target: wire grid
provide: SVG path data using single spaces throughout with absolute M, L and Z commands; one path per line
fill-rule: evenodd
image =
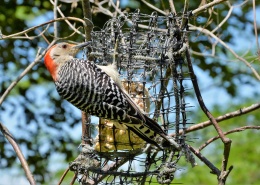
M 185 100 L 185 94 L 187 89 L 184 84 L 185 79 L 190 81 L 182 51 L 185 45 L 185 39 L 187 32 L 186 27 L 180 29 L 178 25 L 181 25 L 182 17 L 174 16 L 172 13 L 167 16 L 158 16 L 156 12 L 148 15 L 137 12 L 111 19 L 105 24 L 103 29 L 92 32 L 92 46 L 87 56 L 94 58 L 95 63 L 99 65 L 108 65 L 116 62 L 120 78 L 126 85 L 126 90 L 132 98 L 142 102 L 142 107 L 149 117 L 157 121 L 167 133 L 174 136 L 176 142 L 182 146 L 182 150 L 178 151 L 171 149 L 159 150 L 149 145 L 141 145 L 135 148 L 133 139 L 130 138 L 130 131 L 126 129 L 124 134 L 127 135 L 128 141 L 124 143 L 116 139 L 116 128 L 113 124 L 109 128 L 113 136 L 112 146 L 113 150 L 108 150 L 96 149 L 99 151 L 93 151 L 87 148 L 81 155 L 93 162 L 80 163 L 74 170 L 78 172 L 78 179 L 83 184 L 142 184 L 165 183 L 170 184 L 174 178 L 174 174 L 177 169 L 177 163 L 181 156 L 186 155 L 190 155 L 185 152 L 185 132 L 179 136 L 180 129 L 185 130 L 188 123 L 186 113 L 189 107 Z M 102 140 L 100 136 L 101 124 L 99 124 L 99 135 L 98 139 L 100 146 L 109 142 L 108 140 Z M 130 148 L 120 149 L 119 144 L 123 146 L 130 146 Z M 130 88 L 134 85 L 135 88 Z M 103 127 L 108 126 L 103 124 Z

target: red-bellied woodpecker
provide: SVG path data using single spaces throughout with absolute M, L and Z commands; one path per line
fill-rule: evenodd
M 120 82 L 118 73 L 113 64 L 108 66 L 99 66 L 90 61 L 74 58 L 76 54 L 80 49 L 89 44 L 90 43 L 86 43 L 75 45 L 63 42 L 52 46 L 47 52 L 44 58 L 44 62 L 52 77 L 55 83 L 58 93 L 65 99 L 81 110 L 85 112 L 98 117 L 112 120 L 116 120 L 121 124 L 126 126 L 141 138 L 147 142 L 155 145 L 161 148 L 155 140 L 155 136 L 158 134 L 170 145 L 179 150 L 180 148 L 178 144 L 172 138 L 168 136 L 156 122 L 147 116 L 143 112 L 123 89 Z

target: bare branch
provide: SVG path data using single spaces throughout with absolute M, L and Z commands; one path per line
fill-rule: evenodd
M 189 50 L 186 50 L 186 57 L 190 74 L 190 79 L 191 77 L 192 82 L 195 92 L 197 99 L 201 108 L 205 114 L 210 120 L 214 126 L 216 130 L 220 136 L 223 143 L 229 142 L 229 139 L 225 137 L 215 118 L 213 116 L 209 111 L 204 103 L 203 99 L 201 95 L 199 87 L 197 81 L 197 79 L 192 66 L 190 57 Z
M 85 31 L 85 35 L 86 41 L 90 41 L 91 39 L 91 32 L 93 28 L 91 9 L 90 3 L 89 0 L 82 0 L 82 5 L 84 17 L 85 23 L 85 28 L 84 26 Z M 90 115 L 85 112 L 81 111 L 82 117 L 82 144 L 87 144 L 91 145 L 92 143 L 90 139 L 91 137 L 91 132 L 90 127 L 91 129 L 90 120 Z
M 195 155 L 205 164 L 212 170 L 211 172 L 212 174 L 216 174 L 218 178 L 217 177 L 218 181 L 218 185 L 224 185 L 227 178 L 231 171 L 232 171 L 233 167 L 234 166 L 230 166 L 228 170 L 227 171 L 225 170 L 226 171 L 223 170 L 221 171 L 212 164 L 208 159 L 203 156 L 200 152 L 189 145 L 187 145 L 191 152 L 195 153 L 193 154 Z
M 122 17 L 124 14 L 119 8 L 120 2 L 121 1 L 117 0 L 117 4 L 115 5 L 113 0 L 110 0 L 111 5 L 113 6 L 115 10 L 114 15 L 115 18 L 117 15 L 118 12 Z
M 25 35 L 26 36 L 15 36 L 9 39 L 24 39 L 31 40 L 41 37 L 45 38 L 44 37 L 44 33 L 48 30 L 50 25 L 47 25 L 45 29 L 41 31 L 40 30 L 36 28 L 35 30 L 38 32 L 39 32 L 39 34 L 35 36 L 28 36 L 26 32 Z M 4 39 L 3 37 L 2 39 Z
M 228 170 L 226 171 L 221 171 L 221 173 L 218 177 L 218 185 L 225 185 L 226 180 L 231 171 L 232 171 L 233 167 L 234 166 L 230 166 Z
M 93 28 L 92 18 L 92 14 L 90 13 L 92 13 L 90 4 L 89 0 L 82 0 L 82 4 L 84 17 L 85 22 L 84 29 L 85 29 L 86 41 L 90 41 L 91 39 L 91 32 Z
M 144 0 L 141 0 L 142 2 L 152 9 L 162 14 L 162 15 L 166 15 L 166 12 L 165 12 L 151 4 Z
M 241 132 L 249 129 L 260 130 L 260 126 L 246 126 L 237 128 L 234 129 L 224 133 L 226 135 L 237 132 Z M 202 150 L 211 143 L 220 138 L 218 137 L 220 136 L 216 136 L 212 138 L 205 142 L 205 145 L 204 143 L 201 147 L 200 146 L 198 150 L 200 151 Z
M 234 8 L 235 7 L 231 6 L 228 13 L 225 18 L 221 21 L 221 24 L 220 22 L 214 30 L 212 30 L 212 34 L 213 33 L 219 29 L 229 18 L 230 17 L 232 12 Z
M 201 108 L 207 117 L 208 117 L 215 128 L 222 141 L 224 145 L 224 152 L 223 156 L 221 173 L 224 173 L 226 170 L 228 162 L 230 151 L 232 141 L 224 135 L 222 130 L 219 125 L 217 121 L 210 112 L 205 105 L 202 97 L 200 91 L 197 81 L 196 76 L 194 72 L 193 67 L 191 61 L 189 50 L 186 50 L 186 57 L 189 71 L 191 80 L 192 80 L 193 88 L 194 88 L 197 99 Z
M 62 18 L 58 18 L 54 20 L 51 20 L 42 24 L 35 26 L 20 32 L 14 34 L 8 35 L 2 35 L 2 38 L 1 36 L 0 40 L 10 39 L 15 37 L 18 36 L 27 34 L 27 33 L 36 29 L 45 25 L 47 25 L 57 21 L 70 20 L 81 22 L 84 26 L 85 24 L 85 22 L 81 19 L 73 17 L 64 17 Z
M 61 178 L 58 183 L 58 185 L 61 185 L 68 172 L 69 172 L 69 168 L 67 168 L 63 174 Z
M 57 10 L 58 6 L 57 8 L 58 0 L 54 0 L 53 6 L 54 5 L 53 9 L 54 15 L 54 19 L 57 19 L 58 18 L 57 14 Z M 54 38 L 58 38 L 58 27 L 56 26 L 58 26 L 57 23 L 58 22 L 54 22 L 53 26 L 54 28 Z
M 173 0 L 169 0 L 169 4 L 171 9 L 171 12 L 175 14 L 176 16 L 177 13 L 174 5 Z
M 182 16 L 181 27 L 180 25 L 181 30 L 184 30 L 185 29 L 185 25 L 186 27 L 188 23 L 188 18 L 189 18 L 187 14 L 188 13 L 189 1 L 190 0 L 185 0 L 183 13 Z
M 6 127 L 0 122 L 0 130 L 2 133 L 12 146 L 19 159 L 24 170 L 27 178 L 31 185 L 36 185 L 36 182 L 34 178 L 32 173 L 31 172 L 28 164 L 19 146 L 12 135 Z
M 73 185 L 75 182 L 77 178 L 77 175 L 79 174 L 75 173 L 72 180 L 71 179 L 70 185 Z
M 188 147 L 194 154 L 195 155 L 203 162 L 205 163 L 203 164 L 205 164 L 213 171 L 210 173 L 216 174 L 218 176 L 220 175 L 221 171 L 217 168 L 206 158 L 198 151 L 189 145 L 187 145 Z
M 214 1 L 204 5 L 192 11 L 192 15 L 196 16 L 202 12 L 218 4 L 220 4 L 228 0 L 214 0 Z
M 206 29 L 194 26 L 190 24 L 190 30 L 196 30 L 201 32 L 205 34 L 210 36 L 216 40 L 223 46 L 228 50 L 238 59 L 244 63 L 245 65 L 249 67 L 258 80 L 260 80 L 260 75 L 258 73 L 249 62 L 245 59 L 241 57 L 233 50 L 222 40 L 219 38 L 214 34 L 210 31 Z
M 260 51 L 258 39 L 257 24 L 256 17 L 256 13 L 255 0 L 251 0 L 253 1 L 253 7 L 254 21 L 254 29 L 256 41 L 257 48 L 257 52 L 259 56 L 260 59 Z
M 196 52 L 198 51 L 191 50 L 191 54 L 199 56 L 207 57 L 216 58 L 214 59 L 219 60 L 229 62 L 239 62 L 239 60 L 238 59 L 234 60 L 236 59 L 224 59 L 220 57 L 216 56 L 216 46 L 218 43 L 218 41 L 213 42 L 215 43 L 211 43 L 212 45 L 212 49 L 210 50 L 212 50 L 211 54 L 200 52 Z M 251 60 L 252 59 L 256 60 L 258 59 L 254 56 L 247 56 L 247 58 Z M 245 50 L 244 52 L 245 53 L 241 55 L 241 57 L 246 56 L 248 54 L 249 50 Z
M 258 109 L 260 109 L 260 103 L 255 103 L 257 104 L 252 104 L 251 106 L 234 111 L 218 117 L 215 119 L 219 122 L 223 122 L 222 121 L 230 119 L 236 117 L 241 116 L 250 112 L 254 111 Z M 211 123 L 208 119 L 208 121 L 203 122 L 192 126 L 186 129 L 185 132 L 187 133 L 202 129 L 211 125 Z M 181 129 L 180 133 L 181 135 L 183 131 Z
M 75 28 L 76 27 L 72 25 L 69 21 L 65 19 L 65 21 L 73 31 L 83 36 L 84 38 L 84 34 L 82 34 L 79 30 Z M 63 18 L 67 18 L 65 16 L 58 6 L 56 6 L 57 10 L 61 16 Z M 50 0 L 50 1 L 54 6 L 55 8 L 55 2 L 52 1 L 54 0 Z M 54 33 L 54 37 L 56 38 L 58 37 L 55 37 L 55 31 Z M 82 25 L 85 26 L 85 24 Z M 56 19 L 58 19 L 57 17 Z
M 36 57 L 34 61 L 17 77 L 16 80 L 13 81 L 10 85 L 5 91 L 1 97 L 0 100 L 0 105 L 2 104 L 4 100 L 11 91 L 20 80 L 30 71 L 33 67 L 34 66 L 39 63 L 41 59 L 45 54 L 48 49 L 57 41 L 55 39 L 49 46 L 49 47 L 40 54 L 37 56 Z
M 45 29 L 45 31 L 44 29 L 41 33 L 38 29 L 35 30 L 39 32 L 39 35 L 34 37 L 33 39 L 34 39 L 41 36 L 46 42 L 46 43 L 50 44 L 50 43 L 46 37 L 45 38 L 44 32 L 47 31 L 50 25 L 47 25 Z
M 105 3 L 107 3 L 111 0 L 106 0 L 102 2 L 94 1 L 96 2 L 94 2 L 97 7 L 95 8 L 93 8 L 93 13 L 97 13 L 100 12 L 109 16 L 109 17 L 113 17 L 113 13 L 106 8 L 105 9 L 102 5 Z

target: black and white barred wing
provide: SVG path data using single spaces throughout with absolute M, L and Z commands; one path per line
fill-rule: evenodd
M 74 59 L 65 63 L 61 68 L 58 75 L 58 81 L 55 82 L 58 93 L 65 99 L 81 110 L 98 117 L 109 119 L 114 119 L 127 126 L 140 137 L 146 141 L 154 144 L 158 146 L 153 140 L 156 134 L 163 136 L 165 136 L 164 132 L 161 128 L 155 121 L 144 115 L 140 109 L 125 91 L 114 82 L 112 78 L 105 73 L 102 69 L 98 67 L 92 62 L 79 59 Z

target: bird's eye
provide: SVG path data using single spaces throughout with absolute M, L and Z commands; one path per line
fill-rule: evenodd
M 66 49 L 67 48 L 67 44 L 63 44 L 62 47 L 64 49 Z

